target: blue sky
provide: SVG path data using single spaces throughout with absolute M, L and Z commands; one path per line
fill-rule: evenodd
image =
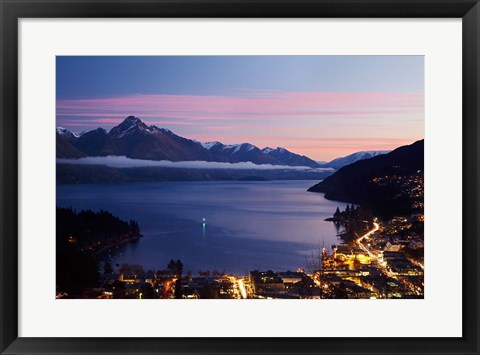
M 417 56 L 228 56 L 213 57 L 165 56 L 126 57 L 118 56 L 58 56 L 57 61 L 57 99 L 64 99 L 99 97 L 108 97 L 127 94 L 156 94 L 160 93 L 179 94 L 232 94 L 244 89 L 288 91 L 353 91 L 414 92 L 423 93 L 423 57 Z

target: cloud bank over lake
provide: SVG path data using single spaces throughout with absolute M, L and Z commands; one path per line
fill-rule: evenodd
M 178 168 L 191 169 L 224 169 L 247 170 L 294 170 L 301 171 L 324 172 L 330 172 L 335 170 L 331 168 L 313 168 L 306 166 L 292 166 L 261 164 L 255 164 L 251 162 L 242 162 L 236 163 L 218 162 L 196 161 L 181 161 L 175 162 L 163 160 L 159 161 L 132 159 L 125 156 L 104 156 L 102 157 L 87 157 L 76 159 L 57 159 L 57 163 L 66 164 L 91 165 L 102 165 L 114 168 L 129 168 L 152 167 Z

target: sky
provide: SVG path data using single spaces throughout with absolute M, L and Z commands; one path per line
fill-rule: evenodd
M 56 56 L 56 124 L 77 133 L 101 127 L 109 129 L 120 123 L 129 115 L 137 116 L 146 123 L 169 129 L 180 136 L 204 142 L 217 141 L 227 144 L 248 142 L 260 147 L 281 147 L 317 160 L 327 161 L 359 151 L 368 150 L 389 150 L 424 138 L 424 56 L 135 56 Z

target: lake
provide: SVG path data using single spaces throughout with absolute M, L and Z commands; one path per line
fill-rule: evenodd
M 57 206 L 96 210 L 104 209 L 125 220 L 133 219 L 138 222 L 144 237 L 117 250 L 112 256 L 114 263 L 142 264 L 146 269 L 165 269 L 169 259 L 181 259 L 184 264 L 184 270 L 196 273 L 201 270 L 215 270 L 245 275 L 253 269 L 281 271 L 305 268 L 309 256 L 324 245 L 329 251 L 332 245 L 340 242 L 335 224 L 323 220 L 335 212 L 336 207 L 345 208 L 345 203 L 326 200 L 321 193 L 306 192 L 308 188 L 319 181 L 266 181 L 259 182 L 219 181 L 197 182 L 163 182 L 120 184 L 57 185 Z

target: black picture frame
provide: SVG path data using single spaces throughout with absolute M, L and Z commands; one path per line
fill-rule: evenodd
M 221 353 L 250 354 L 284 353 L 293 354 L 479 354 L 479 232 L 479 192 L 478 188 L 480 140 L 479 133 L 480 65 L 480 6 L 477 0 L 279 0 L 99 0 L 0 0 L 1 22 L 0 169 L 0 350 L 1 354 L 14 354 L 39 353 L 45 354 L 92 353 L 173 354 L 217 354 Z M 82 338 L 18 338 L 18 246 L 18 126 L 18 18 L 94 18 L 200 17 L 245 18 L 273 17 L 296 18 L 312 17 L 423 18 L 462 18 L 463 74 L 463 145 L 462 149 L 463 183 L 462 277 L 463 281 L 463 336 L 459 338 L 375 338 L 373 333 L 371 338 Z

